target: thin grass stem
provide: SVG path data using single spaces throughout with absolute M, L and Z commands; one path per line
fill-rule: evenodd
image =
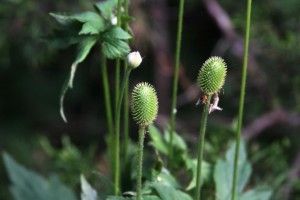
M 106 114 L 108 127 L 109 137 L 109 147 L 107 148 L 113 149 L 113 119 L 112 114 L 111 99 L 109 90 L 109 86 L 107 69 L 107 65 L 106 58 L 102 52 L 101 59 L 101 73 L 103 84 L 104 93 L 105 103 Z M 112 152 L 111 150 L 110 152 Z
M 129 136 L 129 104 L 128 100 L 129 94 L 128 88 L 129 90 L 129 80 L 125 83 L 124 100 L 124 156 L 125 154 L 124 161 L 125 165 L 127 165 L 128 161 L 128 152 Z M 124 2 L 125 15 L 128 15 L 129 3 L 129 2 L 130 1 L 126 0 Z M 127 33 L 128 29 L 128 22 L 125 22 L 124 25 L 124 29 Z M 128 62 L 124 62 L 124 70 L 127 70 L 128 66 Z M 128 43 L 128 39 L 126 42 Z
M 122 108 L 121 107 L 121 104 L 119 107 L 119 100 L 123 98 L 120 98 L 120 89 L 119 91 L 120 83 L 120 59 L 117 59 L 116 62 L 115 86 L 115 135 L 114 142 L 115 140 L 114 147 L 115 147 L 114 152 L 114 195 L 118 195 L 120 187 L 120 137 L 120 112 L 118 107 Z M 121 27 L 121 12 L 122 0 L 118 0 L 117 9 L 117 25 Z
M 244 54 L 243 65 L 242 76 L 242 80 L 241 87 L 239 108 L 238 123 L 236 135 L 236 142 L 235 157 L 234 162 L 233 177 L 231 199 L 235 200 L 236 194 L 237 173 L 238 169 L 239 149 L 240 144 L 241 130 L 243 117 L 244 103 L 245 92 L 246 82 L 247 70 L 248 56 L 249 42 L 250 30 L 251 14 L 251 10 L 252 0 L 248 0 L 247 3 L 247 8 L 246 29 L 245 35 Z
M 168 164 L 170 168 L 172 166 L 173 148 L 173 143 L 175 124 L 175 118 L 176 110 L 175 112 L 177 99 L 178 81 L 179 70 L 180 58 L 181 45 L 182 35 L 183 18 L 184 12 L 184 0 L 180 0 L 179 10 L 178 23 L 177 35 L 176 48 L 175 68 L 174 73 L 173 87 L 172 96 L 171 115 L 170 140 L 170 141 L 168 149 Z
M 115 142 L 115 152 L 114 150 L 115 156 L 114 155 L 115 161 L 115 175 L 114 179 L 115 187 L 115 192 L 116 196 L 119 192 L 120 187 L 120 119 L 122 103 L 123 95 L 125 90 L 126 84 L 125 84 L 128 80 L 128 78 L 132 69 L 128 68 L 125 73 L 121 84 L 121 88 L 117 106 L 117 110 L 115 118 L 115 131 L 116 137 L 114 138 Z

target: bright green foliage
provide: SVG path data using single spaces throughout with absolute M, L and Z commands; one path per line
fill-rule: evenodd
M 173 142 L 174 148 L 174 153 L 173 162 L 173 168 L 176 169 L 180 169 L 184 166 L 190 178 L 190 182 L 186 188 L 186 190 L 190 190 L 196 187 L 196 183 L 197 163 L 196 159 L 191 157 L 188 153 L 189 150 L 186 143 L 182 137 L 174 131 L 174 138 Z M 170 133 L 169 129 L 164 130 L 164 134 L 161 133 L 154 125 L 150 125 L 149 128 L 149 134 L 151 138 L 151 140 L 150 145 L 154 147 L 158 152 L 166 156 L 168 155 L 168 147 L 170 140 Z M 208 180 L 211 173 L 211 168 L 210 164 L 204 161 L 203 162 L 202 168 L 203 174 L 202 179 L 202 183 Z
M 208 95 L 218 92 L 222 87 L 224 85 L 226 74 L 226 65 L 223 59 L 219 57 L 211 57 L 205 62 L 199 72 L 197 80 L 198 85 L 203 92 Z
M 251 172 L 251 167 L 250 163 L 247 159 L 246 151 L 244 142 L 242 140 L 239 153 L 238 171 L 237 174 L 238 175 L 237 184 L 237 196 L 239 200 L 249 200 L 247 199 L 256 200 L 267 200 L 271 198 L 272 192 L 269 188 L 261 187 L 256 188 L 252 190 L 248 190 L 245 194 L 243 191 L 245 187 L 248 182 Z M 216 194 L 217 200 L 227 200 L 231 199 L 231 195 L 233 172 L 234 162 L 235 142 L 226 153 L 226 160 L 218 159 L 216 165 L 214 173 L 214 178 L 216 186 Z
M 140 83 L 135 86 L 135 87 L 132 93 L 132 98 L 131 107 L 133 118 L 139 126 L 146 126 L 152 123 L 155 119 L 157 115 L 158 111 L 158 101 L 155 89 L 154 90 L 153 86 L 147 83 Z
M 36 199 L 51 200 L 55 199 L 56 200 L 76 200 L 76 197 L 72 190 L 63 184 L 58 178 L 58 177 L 53 175 L 47 180 L 36 173 L 27 169 L 20 165 L 15 161 L 5 152 L 3 155 L 4 164 L 8 172 L 9 177 L 12 184 L 10 187 L 10 191 L 12 194 L 15 200 L 31 200 Z
M 98 13 L 89 11 L 77 14 L 73 14 L 49 13 L 58 23 L 60 29 L 54 31 L 53 41 L 54 45 L 66 47 L 71 44 L 78 44 L 78 49 L 77 56 L 71 67 L 70 73 L 63 85 L 60 97 L 60 112 L 64 121 L 67 122 L 64 112 L 63 105 L 64 98 L 67 90 L 73 86 L 73 80 L 78 64 L 85 60 L 91 49 L 96 43 L 98 40 L 102 45 L 102 49 L 105 56 L 110 59 L 123 58 L 130 52 L 130 47 L 124 40 L 130 39 L 131 35 L 119 27 L 116 27 L 111 24 L 111 17 L 117 2 L 116 0 L 112 0 L 96 3 L 94 7 Z
M 162 200 L 192 200 L 192 198 L 188 195 L 187 194 L 175 189 L 175 188 L 169 186 L 164 184 L 158 183 L 154 183 L 152 187 L 154 188 Z
M 58 23 L 63 26 L 71 25 L 77 21 L 82 23 L 82 27 L 79 33 L 77 34 L 97 34 L 105 30 L 106 26 L 105 27 L 105 22 L 103 18 L 97 14 L 93 12 L 88 11 L 82 13 L 70 15 L 58 13 L 50 13 L 51 16 L 55 18 Z
M 118 2 L 117 0 L 108 0 L 100 2 L 94 4 L 95 9 L 98 10 L 105 19 L 111 19 L 113 16 L 113 11 L 116 6 Z

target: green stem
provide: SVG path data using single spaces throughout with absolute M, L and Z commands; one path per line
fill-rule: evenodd
M 105 101 L 105 105 L 107 120 L 108 124 L 109 138 L 109 147 L 107 148 L 112 148 L 113 146 L 113 121 L 111 104 L 111 100 L 109 90 L 109 85 L 107 71 L 107 66 L 106 59 L 103 53 L 102 52 L 101 61 L 101 72 L 103 84 Z
M 128 153 L 127 153 L 129 141 L 129 103 L 128 99 L 129 93 L 128 89 L 129 85 L 128 80 L 125 84 L 124 99 L 124 113 L 123 111 L 124 117 L 124 155 L 124 161 L 125 165 L 127 164 L 128 160 Z M 124 67 L 125 70 L 127 70 L 128 66 L 127 67 L 127 62 L 125 62 Z
M 129 93 L 128 88 L 129 90 L 129 81 L 126 82 L 126 83 L 124 95 L 124 156 L 125 154 L 124 161 L 125 165 L 127 165 L 128 159 L 128 154 L 127 149 L 128 151 L 129 137 L 129 105 L 128 101 Z M 129 3 L 129 1 L 127 0 L 124 1 L 125 15 L 128 15 Z M 128 22 L 124 23 L 124 29 L 127 33 L 128 30 Z M 128 66 L 128 62 L 124 62 L 124 69 L 127 70 Z M 126 42 L 128 43 L 128 39 Z
M 199 139 L 198 144 L 198 155 L 197 168 L 196 185 L 196 189 L 195 200 L 200 200 L 201 184 L 201 178 L 202 166 L 203 152 L 205 137 L 206 127 L 209 110 L 210 105 L 211 95 L 210 95 L 207 100 L 206 104 L 205 104 L 203 113 L 201 118 L 200 131 Z
M 122 81 L 120 93 L 118 101 L 115 119 L 115 142 L 115 152 L 114 150 L 115 156 L 115 169 L 114 167 L 115 173 L 114 181 L 115 187 L 115 195 L 118 195 L 119 190 L 120 166 L 120 116 L 121 112 L 122 100 L 126 84 L 125 84 L 128 80 L 131 70 L 132 69 L 128 68 L 125 73 Z
M 178 25 L 177 33 L 176 50 L 175 68 L 174 75 L 173 86 L 172 99 L 171 114 L 171 118 L 170 137 L 170 141 L 168 151 L 168 165 L 171 166 L 171 164 L 173 153 L 173 143 L 175 124 L 175 109 L 177 100 L 178 80 L 179 71 L 180 57 L 181 46 L 182 32 L 183 19 L 184 9 L 184 0 L 180 0 L 179 10 Z
M 118 59 L 116 60 L 116 64 L 115 68 L 116 66 L 115 77 L 115 115 L 117 111 L 117 105 L 119 97 L 120 89 L 120 59 Z
M 247 3 L 247 9 L 246 30 L 245 36 L 244 53 L 243 65 L 242 76 L 242 80 L 240 96 L 239 110 L 238 123 L 236 135 L 236 143 L 235 156 L 233 173 L 232 194 L 232 200 L 235 200 L 236 192 L 236 187 L 237 175 L 238 167 L 239 151 L 241 132 L 242 122 L 243 118 L 244 102 L 245 93 L 246 81 L 247 72 L 248 54 L 249 42 L 250 30 L 251 12 L 251 8 L 252 0 L 248 0 Z
M 143 155 L 143 146 L 145 134 L 145 130 L 146 130 L 145 126 L 140 126 L 139 131 L 139 138 L 138 155 L 138 167 L 137 184 L 137 200 L 141 200 L 142 198 L 142 173 Z
M 119 182 L 120 176 L 120 168 L 119 170 L 120 158 L 119 154 L 120 144 L 120 112 L 118 108 L 120 99 L 120 92 L 119 88 L 120 84 L 120 59 L 116 59 L 116 65 L 115 84 L 115 119 L 116 117 L 115 124 L 115 136 L 114 141 L 115 139 L 114 148 L 115 146 L 114 153 L 114 185 L 115 185 L 114 190 L 114 194 L 118 196 L 119 190 L 119 186 L 120 180 Z M 117 25 L 120 26 L 121 24 L 121 10 L 122 0 L 118 0 L 117 9 Z

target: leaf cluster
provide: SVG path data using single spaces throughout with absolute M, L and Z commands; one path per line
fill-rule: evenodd
M 59 47 L 67 47 L 73 44 L 77 44 L 77 54 L 75 59 L 71 66 L 71 69 L 63 85 L 60 96 L 60 112 L 64 121 L 67 122 L 63 107 L 64 98 L 67 91 L 73 87 L 73 82 L 78 64 L 84 61 L 93 47 L 98 42 L 100 43 L 104 56 L 110 59 L 123 58 L 130 52 L 130 46 L 124 41 L 132 38 L 131 34 L 125 31 L 121 27 L 113 25 L 112 21 L 115 16 L 113 11 L 114 11 L 117 4 L 117 0 L 110 0 L 106 1 L 100 2 L 94 4 L 95 12 L 89 11 L 76 14 L 58 13 L 49 13 L 56 20 L 58 27 L 53 31 L 53 35 L 51 37 L 53 44 Z M 121 16 L 125 19 L 130 20 L 132 19 L 124 14 Z

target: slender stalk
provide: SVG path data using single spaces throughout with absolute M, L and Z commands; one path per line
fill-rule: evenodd
M 103 53 L 102 52 L 101 61 L 101 72 L 103 84 L 104 93 L 105 101 L 105 105 L 107 121 L 108 125 L 109 137 L 109 147 L 107 148 L 112 148 L 113 146 L 113 121 L 111 104 L 111 100 L 109 90 L 109 85 L 107 71 L 107 66 L 106 59 Z
M 175 67 L 173 85 L 172 99 L 171 114 L 171 118 L 170 141 L 168 151 L 168 165 L 171 166 L 173 153 L 173 144 L 175 120 L 175 109 L 177 100 L 178 80 L 179 71 L 180 57 L 181 46 L 182 32 L 183 19 L 184 9 L 184 0 L 180 0 L 179 11 L 178 24 L 177 35 L 176 50 Z
M 143 155 L 143 146 L 145 134 L 145 130 L 146 130 L 145 126 L 140 126 L 139 131 L 139 138 L 138 155 L 138 167 L 137 184 L 137 200 L 141 200 L 142 198 L 142 193 L 141 195 L 142 187 L 142 173 Z
M 124 84 L 126 84 L 124 94 L 124 156 L 125 154 L 124 161 L 125 165 L 127 164 L 128 160 L 128 154 L 127 149 L 128 151 L 129 137 L 129 104 L 128 100 L 129 92 L 128 90 L 129 86 L 129 80 Z M 129 3 L 129 1 L 127 0 L 124 1 L 125 15 L 128 15 Z M 127 33 L 128 29 L 128 22 L 124 23 L 124 29 Z M 127 70 L 128 66 L 127 62 L 124 62 L 124 69 Z M 128 43 L 128 39 L 126 42 Z
M 115 84 L 115 112 L 117 112 L 117 105 L 119 97 L 119 95 L 120 89 L 119 91 L 120 83 L 120 59 L 117 59 L 116 62 L 116 67 Z M 118 0 L 117 9 L 117 26 L 121 26 L 121 12 L 122 0 Z
M 115 76 L 115 115 L 117 111 L 117 105 L 119 97 L 120 89 L 120 59 L 118 59 L 116 60 L 116 64 L 115 69 L 116 67 Z
M 201 176 L 202 168 L 203 150 L 204 145 L 206 128 L 208 113 L 209 113 L 209 109 L 211 97 L 210 95 L 207 100 L 207 103 L 205 104 L 203 113 L 201 118 L 200 131 L 199 139 L 198 144 L 198 156 L 197 167 L 196 186 L 195 200 L 200 200 L 201 184 Z
M 114 137 L 115 143 L 115 152 L 114 150 L 115 156 L 115 167 L 114 169 L 115 171 L 114 176 L 115 174 L 114 180 L 115 188 L 115 195 L 117 195 L 119 191 L 119 186 L 120 180 L 119 182 L 120 176 L 120 116 L 121 112 L 122 100 L 126 84 L 125 84 L 127 81 L 129 76 L 132 69 L 128 68 L 125 73 L 121 84 L 121 88 L 117 106 L 117 110 L 115 118 L 115 139 Z
M 118 195 L 119 191 L 119 187 L 120 181 L 119 182 L 120 176 L 120 171 L 119 167 L 120 163 L 120 157 L 119 153 L 120 149 L 120 112 L 118 107 L 122 108 L 119 105 L 120 98 L 121 96 L 119 88 L 120 86 L 120 59 L 116 59 L 116 65 L 115 84 L 115 136 L 114 141 L 115 139 L 114 148 L 115 146 L 114 153 L 114 184 L 115 186 L 114 191 L 115 195 Z M 117 9 L 117 25 L 121 27 L 121 10 L 122 0 L 118 0 Z
M 238 167 L 239 151 L 241 132 L 242 122 L 243 118 L 244 100 L 245 95 L 246 79 L 247 72 L 248 54 L 249 42 L 250 30 L 251 12 L 251 8 L 252 0 L 248 0 L 247 3 L 247 9 L 246 30 L 245 35 L 244 54 L 243 65 L 242 76 L 242 80 L 240 96 L 239 110 L 238 123 L 236 135 L 236 143 L 235 156 L 233 173 L 232 194 L 232 200 L 235 200 L 236 192 L 236 187 L 237 175 Z

